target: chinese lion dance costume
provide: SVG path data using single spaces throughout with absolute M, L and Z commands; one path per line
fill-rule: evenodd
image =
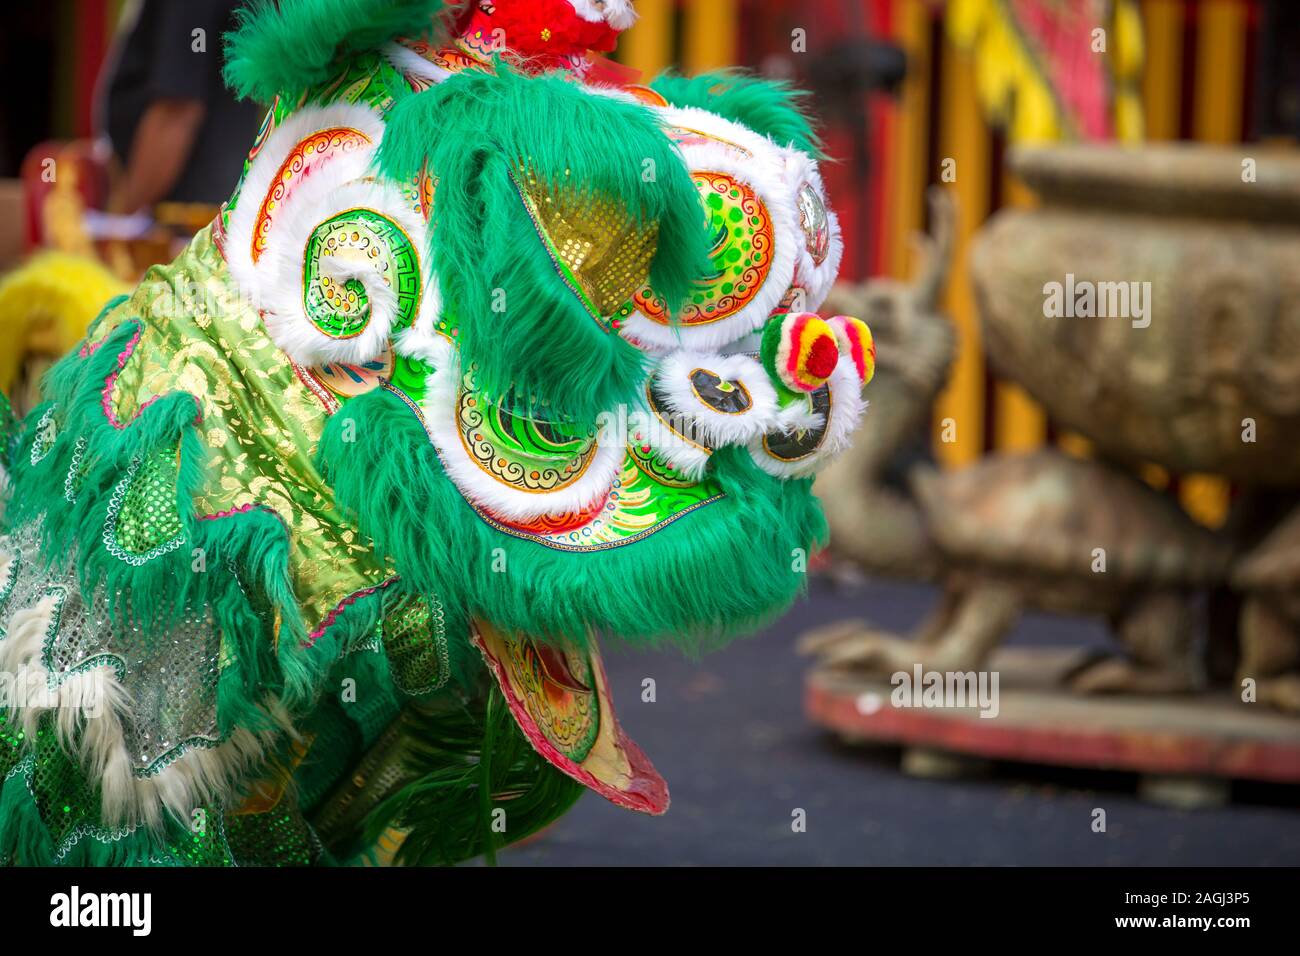
M 487 0 L 446 10 L 430 0 L 283 0 L 255 5 L 226 43 L 228 82 L 270 107 L 233 198 L 172 264 L 151 270 L 132 294 L 109 301 L 80 344 L 46 375 L 42 404 L 5 432 L 10 489 L 0 550 L 0 666 L 8 697 L 0 719 L 0 861 L 22 865 L 450 863 L 492 853 L 554 821 L 588 788 L 634 811 L 663 813 L 667 786 L 615 720 L 595 635 L 637 646 L 713 647 L 780 614 L 804 586 L 803 557 L 825 534 L 810 476 L 850 440 L 875 359 L 869 331 L 857 319 L 814 314 L 835 278 L 842 243 L 817 170 L 818 142 L 793 90 L 737 73 L 661 78 L 648 88 L 617 83 L 599 56 L 636 17 L 629 0 Z

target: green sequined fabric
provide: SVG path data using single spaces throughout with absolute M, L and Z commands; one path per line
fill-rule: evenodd
M 55 847 L 56 857 L 60 857 L 86 836 L 106 842 L 117 840 L 130 831 L 124 830 L 110 830 L 99 825 L 100 794 L 98 787 L 89 783 L 84 773 L 58 743 L 54 727 L 54 715 L 46 713 L 42 718 L 32 741 L 29 771 L 26 782 Z M 22 784 L 21 778 L 11 781 L 9 785 Z
M 129 555 L 146 555 L 180 537 L 184 531 L 177 508 L 177 485 L 178 469 L 177 448 L 164 446 L 154 451 L 134 466 L 125 483 L 115 515 L 115 539 L 118 546 Z
M 20 759 L 25 737 L 24 731 L 13 721 L 9 714 L 0 711 L 0 779 L 4 778 L 16 766 Z
M 155 834 L 136 826 L 109 828 L 99 822 L 100 793 L 56 739 L 53 714 L 42 717 L 28 752 L 6 775 L 4 786 L 27 788 L 52 841 L 53 860 L 15 860 L 18 864 L 78 862 L 73 850 L 90 850 L 97 843 L 106 847 L 120 843 L 131 848 L 136 861 L 162 865 L 221 866 L 305 866 L 320 861 L 321 844 L 294 802 L 287 799 L 268 811 L 238 814 L 212 804 L 194 809 L 188 821 L 168 820 L 163 832 Z M 3 752 L 18 752 L 6 739 Z
M 424 694 L 442 688 L 448 681 L 450 674 L 444 610 L 440 601 L 419 596 L 408 596 L 401 599 L 386 613 L 380 626 L 380 633 L 394 683 L 404 693 L 412 695 Z
M 206 806 L 194 809 L 191 817 L 189 830 L 172 838 L 168 842 L 163 859 L 155 862 L 175 862 L 187 866 L 219 867 L 232 865 L 234 861 L 226 839 L 223 814 L 218 808 Z
M 270 811 L 248 814 L 227 813 L 225 817 L 225 831 L 226 841 L 237 866 L 309 866 L 316 862 L 320 854 L 319 842 L 298 808 L 284 801 Z

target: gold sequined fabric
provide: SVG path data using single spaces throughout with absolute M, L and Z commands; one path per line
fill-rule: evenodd
M 655 223 L 638 224 L 619 203 L 609 198 L 577 189 L 552 190 L 526 170 L 523 175 L 522 187 L 529 207 L 553 253 L 573 275 L 600 316 L 611 316 L 646 283 L 657 247 L 658 227 Z

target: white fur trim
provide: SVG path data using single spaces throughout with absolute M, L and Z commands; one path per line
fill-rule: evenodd
M 406 46 L 395 42 L 385 45 L 381 52 L 391 65 L 406 77 L 409 83 L 413 78 L 421 83 L 424 88 L 440 83 L 454 74 L 431 62 Z
M 774 239 L 773 257 L 767 278 L 750 303 L 737 313 L 703 326 L 664 326 L 635 311 L 623 326 L 631 340 L 655 350 L 685 348 L 705 350 L 719 350 L 761 328 L 770 314 L 777 308 L 793 282 L 797 252 L 805 246 L 795 196 L 786 183 L 785 152 L 767 138 L 706 111 L 694 108 L 660 108 L 657 112 L 666 126 L 698 131 L 716 139 L 703 144 L 686 144 L 679 147 L 687 167 L 693 172 L 715 172 L 729 175 L 752 188 L 772 219 Z
M 30 661 L 37 659 L 50 626 L 61 602 L 61 598 L 56 595 L 44 595 L 33 606 L 16 609 L 10 617 L 5 639 L 0 642 L 0 672 L 17 675 Z
M 343 256 L 321 261 L 322 269 L 340 280 L 359 279 L 371 300 L 371 321 L 360 335 L 346 339 L 333 338 L 314 326 L 304 310 L 303 257 L 308 238 L 321 223 L 339 213 L 356 208 L 372 209 L 395 222 L 411 240 L 421 270 L 422 295 L 415 323 L 431 330 L 442 305 L 437 285 L 425 264 L 426 225 L 397 187 L 368 180 L 373 154 L 383 136 L 383 121 L 367 108 L 345 104 L 301 111 L 272 133 L 248 172 L 228 233 L 226 252 L 233 277 L 261 312 L 272 340 L 296 363 L 309 366 L 335 362 L 359 365 L 382 354 L 396 317 L 396 297 L 366 261 L 348 262 Z M 357 129 L 371 140 L 372 145 L 335 156 L 297 183 L 275 213 L 263 255 L 254 263 L 250 249 L 258 213 L 284 161 L 301 141 L 322 130 L 337 127 Z
M 616 30 L 622 31 L 628 29 L 637 21 L 638 17 L 631 0 L 605 0 L 601 3 L 596 0 L 568 0 L 579 17 L 589 22 L 598 23 L 603 21 Z
M 695 426 L 687 435 L 701 435 L 709 448 L 745 444 L 777 427 L 779 406 L 776 393 L 760 363 L 748 356 L 736 354 L 726 355 L 678 352 L 664 359 L 657 369 L 654 380 L 658 394 L 673 416 L 681 415 Z M 691 373 L 698 369 L 705 369 L 728 381 L 741 385 L 750 396 L 751 404 L 748 410 L 731 414 L 714 409 L 699 399 L 691 380 Z
M 307 107 L 292 115 L 271 133 L 251 165 L 240 189 L 239 199 L 227 229 L 226 256 L 238 283 L 251 293 L 258 283 L 251 252 L 253 232 L 261 206 L 271 189 L 283 163 L 299 143 L 316 133 L 329 128 L 353 128 L 370 138 L 372 145 L 368 148 L 354 150 L 335 157 L 299 184 L 298 189 L 317 176 L 327 174 L 333 186 L 364 177 L 384 131 L 383 120 L 369 108 L 348 104 L 334 104 L 326 107 Z M 295 204 L 296 189 L 290 194 L 289 201 Z
M 273 340 L 293 361 L 306 366 L 335 362 L 361 364 L 382 354 L 397 316 L 397 298 L 368 260 L 347 260 L 341 257 L 321 258 L 320 270 L 340 282 L 355 278 L 362 282 L 370 299 L 371 319 L 361 334 L 344 340 L 326 335 L 311 322 L 304 308 L 303 253 L 312 232 L 322 223 L 340 213 L 359 208 L 373 210 L 394 221 L 411 240 L 420 266 L 423 292 L 414 323 L 431 325 L 441 299 L 424 266 L 424 225 L 404 206 L 400 192 L 393 187 L 367 182 L 352 182 L 333 187 L 323 179 L 300 187 L 301 199 L 310 205 L 294 203 L 282 211 L 269 237 L 267 249 L 257 267 L 260 280 L 254 290 L 254 304 L 263 311 L 265 324 Z
M 568 486 L 552 492 L 531 492 L 509 486 L 483 470 L 465 447 L 457 418 L 457 408 L 461 378 L 459 361 L 451 361 L 439 366 L 429 381 L 429 389 L 422 407 L 426 424 L 444 468 L 464 497 L 501 518 L 519 521 L 585 509 L 597 503 L 609 492 L 618 476 L 626 454 L 626 428 L 614 422 L 618 416 L 611 416 L 607 427 L 601 427 L 594 458 L 580 477 Z
M 13 675 L 12 688 L 17 698 L 6 702 L 27 734 L 35 734 L 41 717 L 54 710 L 57 740 L 101 789 L 101 813 L 104 825 L 162 827 L 167 811 L 185 821 L 197 806 L 235 796 L 245 771 L 258 760 L 281 732 L 293 732 L 287 716 L 279 702 L 268 702 L 267 711 L 276 727 L 256 733 L 237 728 L 228 739 L 207 748 L 193 747 L 153 776 L 137 777 L 127 746 L 125 725 L 131 718 L 133 702 L 111 665 L 90 668 L 63 678 L 51 691 L 51 676 L 41 662 L 42 648 L 62 601 L 58 595 L 46 595 L 30 606 L 13 613 L 6 638 L 0 642 L 0 671 Z
M 398 354 L 426 362 L 436 369 L 442 367 L 451 361 L 452 344 L 444 335 L 429 330 L 422 321 L 401 331 L 394 340 L 394 349 Z
M 677 427 L 683 423 L 675 421 L 672 413 L 665 409 L 660 412 L 666 418 L 647 407 L 634 409 L 628 416 L 628 443 L 652 449 L 669 465 L 690 480 L 698 481 L 704 476 L 711 456 L 711 449 L 698 440 L 694 440 Z M 703 436 L 693 436 L 697 439 Z
M 760 436 L 750 443 L 750 453 L 759 467 L 770 474 L 783 479 L 809 477 L 848 447 L 855 431 L 866 411 L 867 403 L 862 396 L 862 387 L 851 361 L 840 361 L 826 384 L 830 391 L 831 404 L 826 433 L 820 445 L 811 455 L 794 462 L 781 461 L 768 453 Z M 788 431 L 795 427 L 806 427 L 807 423 L 807 406 L 802 402 L 788 409 L 780 430 Z

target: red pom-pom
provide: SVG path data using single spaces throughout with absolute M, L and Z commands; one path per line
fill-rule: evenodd
M 810 346 L 809 353 L 805 362 L 805 368 L 812 377 L 823 380 L 828 378 L 834 371 L 837 365 L 839 357 L 839 351 L 835 340 L 827 335 L 815 339 Z

